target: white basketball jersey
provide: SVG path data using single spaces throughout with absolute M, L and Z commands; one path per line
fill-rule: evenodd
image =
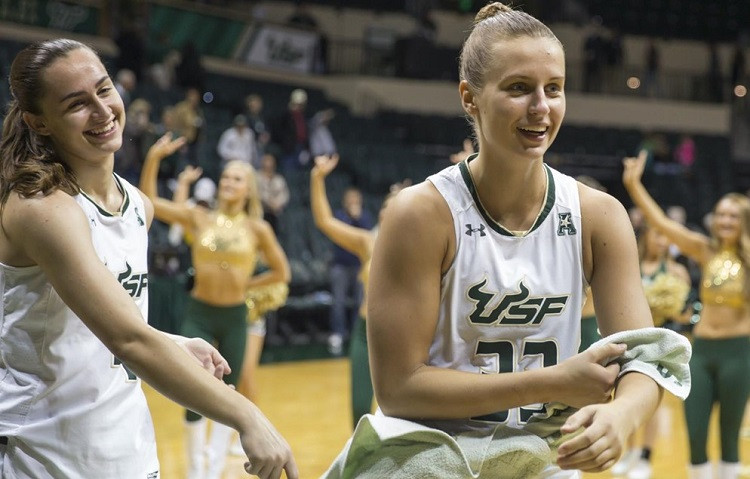
M 4 301 L 0 322 L 0 436 L 8 438 L 0 478 L 68 478 L 155 479 L 160 476 L 152 421 L 139 380 L 121 364 L 105 346 L 63 302 L 38 266 L 14 267 L 0 264 L 0 289 Z M 147 233 L 145 209 L 137 189 L 115 175 L 118 186 L 124 194 L 124 201 L 118 214 L 107 213 L 82 193 L 74 197 L 88 218 L 94 247 L 99 257 L 137 304 L 146 319 L 148 306 L 147 269 Z
M 580 315 L 586 282 L 583 274 L 580 205 L 576 180 L 546 166 L 547 190 L 544 205 L 532 228 L 522 236 L 515 235 L 493 220 L 481 205 L 468 166 L 471 158 L 427 178 L 444 198 L 452 213 L 456 238 L 456 253 L 453 263 L 442 279 L 439 321 L 430 349 L 429 364 L 439 367 L 486 374 L 522 371 L 554 365 L 576 354 L 580 343 Z M 523 426 L 541 405 L 529 405 L 476 419 L 505 423 L 513 427 Z

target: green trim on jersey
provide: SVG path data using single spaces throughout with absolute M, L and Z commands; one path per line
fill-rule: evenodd
M 123 194 L 124 198 L 123 202 L 120 207 L 118 211 L 115 213 L 110 212 L 101 207 L 99 204 L 86 194 L 83 190 L 79 189 L 80 192 L 83 196 L 85 198 L 93 204 L 102 215 L 109 217 L 119 216 L 123 216 L 127 210 L 130 203 L 129 195 L 127 191 L 123 186 L 119 177 L 117 174 L 113 174 L 117 186 L 119 191 Z
M 492 229 L 498 233 L 505 236 L 517 236 L 493 219 L 484 208 L 480 200 L 470 172 L 468 167 L 468 163 L 477 157 L 479 153 L 475 153 L 463 161 L 458 164 L 461 174 L 468 189 L 476 205 L 479 212 Z M 532 227 L 523 235 L 526 236 L 536 230 L 548 216 L 555 202 L 555 182 L 551 171 L 545 163 L 544 166 L 548 181 L 544 205 Z

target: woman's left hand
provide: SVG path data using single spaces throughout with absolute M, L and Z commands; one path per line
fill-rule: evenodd
M 176 336 L 174 341 L 192 357 L 200 363 L 203 368 L 217 378 L 220 379 L 225 375 L 231 372 L 228 362 L 223 357 L 218 350 L 206 341 L 200 338 L 188 338 Z
M 562 434 L 571 434 L 580 430 L 581 432 L 572 438 L 565 441 L 558 449 L 557 465 L 564 469 L 577 469 L 589 472 L 600 472 L 609 468 L 617 461 L 622 454 L 631 431 L 628 424 L 629 418 L 624 417 L 610 401 L 609 403 L 586 406 L 572 415 L 561 428 Z

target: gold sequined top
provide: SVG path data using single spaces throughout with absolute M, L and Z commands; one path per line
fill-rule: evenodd
M 213 224 L 201 232 L 192 249 L 193 262 L 196 267 L 203 265 L 219 265 L 220 269 L 236 268 L 245 270 L 251 273 L 254 269 L 257 258 L 257 250 L 255 242 L 250 233 L 247 226 L 247 216 L 244 212 L 234 216 L 229 216 L 218 212 L 213 214 L 214 218 Z
M 743 308 L 746 303 L 744 290 L 746 273 L 742 263 L 735 250 L 731 249 L 721 249 L 704 267 L 702 273 L 703 277 L 700 290 L 701 301 L 705 304 L 723 305 L 736 308 Z

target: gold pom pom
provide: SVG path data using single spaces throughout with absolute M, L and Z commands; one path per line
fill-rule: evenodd
M 690 285 L 682 279 L 668 273 L 663 273 L 656 276 L 650 284 L 644 285 L 644 290 L 652 315 L 655 325 L 660 326 L 668 319 L 678 317 L 683 310 L 690 290 Z
M 262 315 L 269 311 L 275 310 L 284 305 L 288 296 L 288 284 L 279 282 L 248 289 L 246 293 L 245 300 L 248 310 L 248 322 L 254 322 L 260 319 Z

